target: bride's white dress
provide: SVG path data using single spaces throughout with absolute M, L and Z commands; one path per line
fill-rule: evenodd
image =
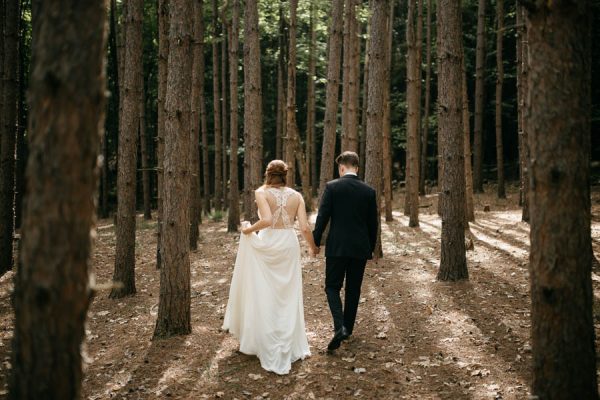
M 229 298 L 222 328 L 228 330 L 239 340 L 241 353 L 258 356 L 263 369 L 279 374 L 289 374 L 292 362 L 310 355 L 305 328 L 299 242 L 290 215 L 296 216 L 296 212 L 288 209 L 288 199 L 300 194 L 289 188 L 266 188 L 267 197 L 272 213 L 272 227 L 261 231 L 257 234 L 241 235 L 230 289 Z

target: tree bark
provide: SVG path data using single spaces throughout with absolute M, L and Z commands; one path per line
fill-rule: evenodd
M 356 7 L 359 3 L 355 0 L 345 0 L 344 12 L 343 55 L 343 91 L 342 96 L 343 100 L 342 105 L 342 151 L 358 151 L 358 124 L 359 90 L 359 68 L 360 46 L 357 55 L 358 27 L 358 21 L 356 15 Z
M 315 5 L 312 1 L 310 4 L 309 41 L 309 55 L 308 66 L 307 89 L 307 119 L 306 126 L 307 162 L 310 166 L 311 184 L 311 192 L 312 196 L 316 195 L 317 183 L 316 143 L 315 120 L 316 111 L 315 90 L 316 68 L 316 41 L 315 18 Z
M 126 54 L 125 49 L 126 36 L 125 21 L 127 17 L 127 9 L 128 1 L 121 2 L 121 19 L 117 26 L 117 41 L 118 53 L 117 57 L 118 63 L 118 76 L 120 77 L 119 84 L 119 96 L 121 100 L 123 99 L 124 83 L 124 78 L 125 58 Z M 121 123 L 123 108 L 123 101 L 119 101 L 119 128 Z
M 240 7 L 239 0 L 233 0 L 232 5 L 232 14 L 231 23 L 229 26 L 229 49 L 230 91 L 230 145 L 231 149 L 230 164 L 230 185 L 228 223 L 228 232 L 237 232 L 240 222 L 239 195 L 238 155 L 238 143 L 239 139 L 238 124 L 238 71 L 239 57 L 238 53 L 239 43 L 239 19 Z
M 416 40 L 416 29 L 415 16 L 416 0 L 409 0 L 408 5 L 408 18 L 406 32 L 407 48 L 407 142 L 406 189 L 405 208 L 404 213 L 409 216 L 409 227 L 419 227 L 419 194 L 418 190 L 419 178 L 419 166 L 418 162 L 420 154 L 418 150 L 419 134 L 420 101 L 419 91 L 420 69 L 418 53 L 419 49 Z
M 296 117 L 296 51 L 297 5 L 297 0 L 290 0 L 289 48 L 287 85 L 286 142 L 286 156 L 288 168 L 287 184 L 293 187 L 295 184 L 295 178 L 296 172 L 295 165 L 297 164 L 301 178 L 302 192 L 307 210 L 312 210 L 312 197 L 310 191 L 309 172 L 306 160 L 305 151 L 300 143 Z
M 284 159 L 284 141 L 286 120 L 285 103 L 286 94 L 285 93 L 285 70 L 286 72 L 285 55 L 286 52 L 285 47 L 285 20 L 283 12 L 283 0 L 279 1 L 279 25 L 278 46 L 279 46 L 277 66 L 277 82 L 276 131 L 276 159 Z
M 519 142 L 520 182 L 520 204 L 522 207 L 522 221 L 529 222 L 529 172 L 528 168 L 529 152 L 527 121 L 525 117 L 527 106 L 528 80 L 528 48 L 525 10 L 523 6 L 518 5 L 517 12 L 517 31 L 518 35 L 517 42 L 517 72 L 518 120 Z
M 386 25 L 387 25 L 385 62 L 385 75 L 383 99 L 384 108 L 383 119 L 383 139 L 382 143 L 383 173 L 383 190 L 385 209 L 385 218 L 388 222 L 393 221 L 392 208 L 392 180 L 391 176 L 392 172 L 391 130 L 391 103 L 390 99 L 391 85 L 391 72 L 393 64 L 392 59 L 392 44 L 393 32 L 394 10 L 394 3 L 393 0 L 390 4 L 389 14 Z
M 5 48 L 4 47 L 4 27 L 6 22 L 5 17 L 5 0 L 0 0 L 0 117 L 3 117 L 4 109 L 4 62 L 6 59 L 4 55 Z M 2 122 L 0 122 L 0 152 L 1 150 L 1 143 L 4 126 Z
M 360 57 L 361 53 L 360 32 L 360 23 L 357 17 L 357 13 L 356 9 L 361 3 L 357 0 L 353 0 L 353 15 L 351 28 L 352 42 L 351 50 L 352 54 L 349 73 L 350 81 L 349 83 L 350 87 L 348 99 L 348 150 L 358 152 L 359 150 L 359 140 L 358 136 L 359 128 L 360 100 Z
M 159 37 L 158 60 L 158 83 L 157 114 L 158 118 L 157 135 L 157 217 L 157 242 L 156 265 L 159 270 L 162 262 L 161 249 L 164 224 L 163 190 L 164 172 L 164 141 L 165 121 L 166 117 L 165 112 L 165 98 L 167 85 L 169 44 L 168 38 L 169 26 L 169 20 L 167 0 L 159 0 L 158 9 L 158 33 Z
M 191 333 L 190 304 L 190 270 L 189 247 L 190 217 L 189 213 L 190 153 L 190 111 L 192 58 L 188 56 L 192 53 L 192 0 L 169 0 L 169 38 L 168 77 L 166 90 L 165 109 L 166 118 L 165 123 L 164 168 L 165 175 L 163 192 L 164 198 L 164 215 L 165 223 L 163 231 L 162 265 L 160 279 L 160 290 L 157 320 L 154 333 L 155 339 Z
M 221 10 L 221 18 L 222 22 L 221 27 L 221 34 L 222 38 L 221 43 L 221 106 L 222 128 L 222 147 L 221 145 L 222 155 L 221 159 L 222 163 L 222 199 L 223 209 L 226 210 L 229 204 L 228 195 L 228 166 L 227 147 L 229 140 L 228 136 L 229 128 L 227 90 L 229 81 L 227 67 L 228 60 L 227 59 L 227 45 L 228 41 L 227 37 L 228 25 L 225 15 L 224 15 L 229 4 L 227 0 Z
M 370 25 L 370 18 L 367 22 L 366 32 L 367 30 L 367 38 L 365 41 L 365 50 L 363 78 L 362 116 L 361 117 L 361 132 L 359 144 L 360 152 L 359 151 L 360 159 L 359 176 L 363 179 L 365 178 L 366 162 L 366 137 L 368 93 L 369 57 L 369 47 L 371 30 Z M 371 5 L 371 0 L 369 0 L 369 9 Z
M 15 146 L 17 133 L 18 109 L 18 79 L 19 27 L 20 13 L 18 0 L 6 0 L 4 6 L 4 27 L 3 40 L 4 48 L 3 69 L 4 73 L 3 84 L 2 130 L 0 140 L 0 275 L 11 269 L 13 265 L 14 198 L 15 192 Z
M 465 170 L 463 134 L 462 100 L 463 78 L 462 66 L 463 52 L 461 10 L 460 0 L 438 0 L 437 19 L 438 46 L 437 53 L 439 70 L 438 77 L 438 109 L 439 131 L 442 142 L 443 171 L 441 192 L 442 206 L 441 260 L 437 278 L 443 281 L 454 281 L 468 278 L 465 249 Z
M 118 201 L 116 235 L 116 252 L 113 279 L 118 285 L 111 290 L 110 298 L 119 298 L 136 293 L 135 278 L 136 203 L 137 136 L 139 125 L 140 85 L 139 73 L 142 69 L 142 34 L 143 0 L 130 0 L 127 4 L 127 13 L 125 17 L 124 29 L 126 38 L 122 98 L 122 115 L 119 132 L 117 193 Z
M 83 7 L 80 1 L 36 1 L 32 21 L 34 42 L 29 94 L 30 106 L 29 134 L 30 154 L 27 169 L 28 190 L 26 195 L 19 266 L 15 280 L 14 304 L 15 312 L 12 364 L 9 392 L 10 399 L 76 399 L 81 397 L 82 369 L 81 347 L 84 338 L 86 313 L 92 296 L 89 284 L 92 230 L 95 224 L 95 200 L 99 173 L 97 162 L 105 110 L 105 85 L 104 64 L 106 36 L 106 8 L 104 2 L 93 2 Z
M 341 80 L 342 92 L 341 117 L 341 132 L 340 136 L 341 142 L 341 151 L 345 151 L 348 145 L 348 139 L 347 135 L 348 123 L 347 124 L 348 116 L 349 78 L 349 74 L 351 53 L 349 50 L 351 42 L 350 31 L 350 20 L 352 17 L 351 7 L 353 10 L 353 0 L 344 0 L 343 24 L 342 39 L 342 76 Z
M 222 181 L 223 177 L 222 172 L 222 146 L 221 115 L 220 100 L 221 96 L 220 92 L 219 75 L 218 18 L 217 0 L 212 0 L 212 10 L 213 14 L 212 29 L 212 57 L 213 79 L 213 109 L 214 143 L 214 207 L 216 212 L 222 210 Z
M 431 67 L 432 63 L 431 50 L 432 5 L 432 0 L 427 0 L 427 5 L 426 24 L 427 28 L 426 35 L 426 66 L 425 89 L 425 93 L 424 116 L 422 125 L 421 140 L 421 156 L 419 182 L 419 191 L 421 194 L 425 194 L 425 183 L 427 172 L 427 155 L 429 136 L 429 120 L 431 104 Z
M 418 195 L 424 195 L 424 193 L 419 186 L 420 180 L 420 173 L 421 169 L 420 162 L 421 147 L 423 147 L 421 142 L 422 134 L 422 87 L 422 62 L 423 54 L 422 56 L 423 38 L 423 6 L 424 0 L 417 0 L 417 7 L 416 32 L 416 52 L 417 62 L 416 60 L 417 69 L 416 73 L 417 79 L 418 110 L 417 127 L 417 144 L 416 163 L 418 167 L 417 183 L 416 181 Z
M 464 143 L 464 160 L 465 182 L 465 230 L 469 227 L 468 222 L 475 222 L 473 191 L 473 178 L 471 160 L 470 131 L 470 116 L 468 96 L 467 85 L 467 76 L 466 71 L 464 51 L 463 50 L 462 69 L 463 78 L 462 83 L 462 112 Z
M 387 29 L 386 25 L 390 4 L 389 0 L 372 0 L 371 31 L 369 49 L 369 65 L 368 98 L 366 143 L 367 147 L 365 181 L 377 191 L 377 204 L 380 205 L 382 177 L 382 140 L 383 116 L 383 85 L 385 81 L 385 70 L 387 45 Z M 381 229 L 379 224 L 376 249 L 373 257 L 378 258 L 383 256 L 381 245 Z
M 475 99 L 474 136 L 473 178 L 474 188 L 475 193 L 483 193 L 483 169 L 482 165 L 483 155 L 483 123 L 484 101 L 484 95 L 485 51 L 485 14 L 486 0 L 479 0 L 478 5 L 476 56 L 476 76 Z
M 199 229 L 201 210 L 200 185 L 200 162 L 201 118 L 204 118 L 200 111 L 203 100 L 204 82 L 204 43 L 203 0 L 193 0 L 193 32 L 192 63 L 191 100 L 190 139 L 190 177 L 191 181 L 190 186 L 190 249 L 195 251 L 198 247 Z
M 496 149 L 497 173 L 498 186 L 497 191 L 498 198 L 506 198 L 504 171 L 504 160 L 502 122 L 502 97 L 504 76 L 503 67 L 503 45 L 504 23 L 504 4 L 503 0 L 496 0 L 497 16 L 497 30 L 496 35 L 497 39 L 496 52 L 497 69 L 496 90 L 495 119 Z
M 336 137 L 339 87 L 342 41 L 343 19 L 344 0 L 332 0 L 331 16 L 331 27 L 329 33 L 329 46 L 326 93 L 326 105 L 324 119 L 324 125 L 321 158 L 321 165 L 319 183 L 319 202 L 324 190 L 326 183 L 334 177 L 334 157 Z
M 298 130 L 296 118 L 296 40 L 297 12 L 298 0 L 289 0 L 289 27 L 288 29 L 289 37 L 288 41 L 289 45 L 288 53 L 287 74 L 286 123 L 285 149 L 286 162 L 288 166 L 287 179 L 287 184 L 291 187 L 295 186 L 296 171 L 295 165 Z
M 31 5 L 25 2 L 20 8 L 19 29 L 19 47 L 18 56 L 19 60 L 18 73 L 18 98 L 16 151 L 15 176 L 15 223 L 14 227 L 15 231 L 19 230 L 22 225 L 22 221 L 23 199 L 26 185 L 25 176 L 25 171 L 28 154 L 26 134 L 27 122 L 26 101 L 27 103 L 27 83 L 26 79 L 27 55 L 25 49 L 25 44 L 27 28 L 27 24 L 25 20 L 25 13 L 31 13 Z
M 139 73 L 140 85 L 139 116 L 139 139 L 142 173 L 143 198 L 144 218 L 146 220 L 152 220 L 151 209 L 151 199 L 150 176 L 150 170 L 148 158 L 148 151 L 146 131 L 146 115 L 145 108 L 146 98 L 144 85 L 143 68 L 140 62 L 141 69 Z
M 244 189 L 246 218 L 255 222 L 258 218 L 256 205 L 253 199 L 253 191 L 260 186 L 262 173 L 262 97 L 260 49 L 257 0 L 246 0 L 244 14 L 244 104 L 244 137 L 247 141 L 244 159 L 244 168 L 248 170 L 248 174 Z
M 530 63 L 527 112 L 531 157 L 529 162 L 531 214 L 531 238 L 530 268 L 533 366 L 532 394 L 542 399 L 574 398 L 581 399 L 598 399 L 591 271 L 590 140 L 591 122 L 591 1 L 576 2 L 558 1 L 550 3 L 538 3 L 528 12 L 527 29 Z
M 204 212 L 207 216 L 211 211 L 211 192 L 210 165 L 209 150 L 207 114 L 206 105 L 204 85 L 200 85 L 200 122 L 201 136 L 202 158 L 203 189 L 202 194 L 202 201 Z M 204 57 L 200 57 L 198 68 L 198 73 L 203 77 L 202 79 L 204 82 L 205 68 L 205 61 Z M 202 21 L 202 36 L 204 39 L 204 21 Z M 203 38 L 203 49 L 205 43 Z

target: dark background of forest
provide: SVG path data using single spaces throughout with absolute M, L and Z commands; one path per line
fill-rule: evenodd
M 279 2 L 259 1 L 261 48 L 261 65 L 263 100 L 263 159 L 265 163 L 275 158 L 277 91 L 277 66 L 279 35 L 278 26 Z M 403 184 L 406 157 L 406 26 L 407 8 L 397 3 L 394 14 L 391 83 L 391 117 L 393 178 L 395 186 Z M 516 72 L 516 25 L 515 2 L 506 6 L 504 43 L 503 132 L 505 176 L 508 182 L 518 185 L 519 174 L 518 155 Z M 146 126 L 149 165 L 155 170 L 157 163 L 156 155 L 158 78 L 158 32 L 157 1 L 145 1 L 144 6 L 143 35 L 143 56 Z M 486 9 L 486 56 L 483 143 L 483 182 L 493 182 L 496 178 L 495 135 L 494 131 L 495 105 L 494 93 L 496 78 L 495 0 Z M 24 168 L 27 156 L 27 87 L 31 54 L 31 1 L 24 0 L 21 7 L 19 67 L 19 125 L 16 186 L 17 208 L 20 209 L 24 183 Z M 99 190 L 107 190 L 108 207 L 100 213 L 106 217 L 116 210 L 117 196 L 116 189 L 118 132 L 118 106 L 112 94 L 118 91 L 115 80 L 116 63 L 111 62 L 110 36 L 107 47 L 107 89 L 109 94 L 105 124 L 107 149 L 107 185 Z M 594 0 L 592 4 L 592 126 L 591 139 L 592 185 L 600 184 L 600 0 Z M 317 19 L 315 28 L 317 37 L 316 76 L 316 148 L 321 149 L 327 66 L 327 40 L 330 2 L 315 0 Z M 309 12 L 307 2 L 300 2 L 298 10 L 297 55 L 297 122 L 301 140 L 306 139 L 309 27 Z M 463 32 L 471 122 L 472 127 L 473 117 L 477 15 L 477 0 L 463 1 Z M 212 81 L 212 11 L 209 3 L 204 4 L 205 33 L 205 74 L 204 78 L 209 144 L 210 168 L 214 169 L 214 145 L 212 104 L 213 100 Z M 437 166 L 437 114 L 431 112 L 430 123 L 427 181 L 435 185 Z M 432 92 L 432 110 L 436 108 L 437 88 L 435 39 L 432 43 L 433 60 L 431 88 Z M 138 208 L 143 207 L 141 157 L 138 156 Z M 151 173 L 152 206 L 156 207 L 157 191 L 156 173 Z M 242 139 L 238 154 L 241 177 L 243 169 L 244 144 Z M 240 70 L 239 97 L 243 97 L 243 75 Z M 361 63 L 361 87 L 364 63 L 364 44 L 363 40 Z M 364 12 L 360 17 L 365 24 L 368 16 Z M 432 26 L 432 38 L 436 36 L 434 19 Z M 336 152 L 340 151 L 340 140 L 336 140 Z M 240 133 L 243 129 L 243 120 L 239 119 Z M 16 215 L 18 228 L 20 222 L 20 211 Z M 240 116 L 243 111 L 243 102 L 240 102 Z M 320 156 L 315 161 L 320 169 Z M 362 36 L 366 36 L 363 23 Z M 422 78 L 425 76 L 423 63 Z

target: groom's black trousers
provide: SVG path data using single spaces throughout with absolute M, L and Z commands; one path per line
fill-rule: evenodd
M 354 327 L 366 263 L 367 259 L 358 259 L 347 257 L 326 257 L 326 275 L 325 290 L 334 322 L 334 327 L 336 331 L 340 329 L 343 324 L 351 335 Z M 345 303 L 343 309 L 340 296 L 340 292 L 344 282 L 344 278 L 346 280 L 345 293 Z

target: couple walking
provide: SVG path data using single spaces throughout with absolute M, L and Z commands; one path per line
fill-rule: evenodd
M 366 261 L 372 257 L 379 220 L 375 190 L 361 181 L 357 176 L 359 159 L 355 152 L 345 152 L 336 158 L 340 178 L 327 183 L 319 208 L 314 231 L 311 232 L 303 198 L 298 192 L 286 186 L 287 165 L 281 160 L 270 161 L 266 171 L 264 185 L 254 192 L 260 219 L 252 225 L 244 220 L 222 329 L 228 330 L 239 340 L 241 352 L 258 356 L 263 369 L 280 374 L 289 374 L 292 362 L 310 355 L 305 328 L 299 242 L 293 226 L 296 220 L 312 255 L 316 256 L 320 251 L 321 239 L 326 226 L 330 225 L 326 248 L 326 267 L 325 290 L 333 319 L 334 334 L 328 346 L 330 352 L 338 348 L 353 333 Z M 345 297 L 343 305 L 339 295 L 345 279 Z

